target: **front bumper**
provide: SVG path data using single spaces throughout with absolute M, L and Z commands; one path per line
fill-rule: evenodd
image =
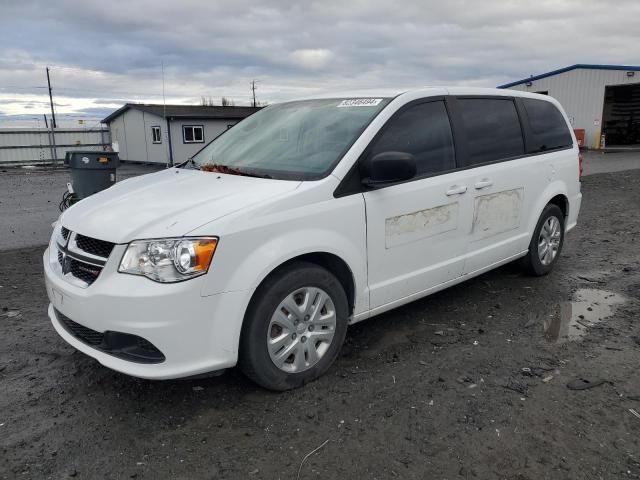
M 246 292 L 227 292 L 209 296 L 201 296 L 201 289 L 205 276 L 175 284 L 161 284 L 142 277 L 118 273 L 115 258 L 121 258 L 125 246 L 120 245 L 115 247 L 109 260 L 95 282 L 86 289 L 64 279 L 48 249 L 43 256 L 46 288 L 50 303 L 48 313 L 54 327 L 60 336 L 75 348 L 92 357 L 108 368 L 133 376 L 151 379 L 168 379 L 195 375 L 231 367 L 236 364 L 239 336 L 246 299 Z M 88 344 L 80 339 L 62 324 L 59 314 L 95 332 L 117 332 L 137 336 L 149 342 L 163 354 L 165 360 L 155 363 L 145 363 L 124 359 Z

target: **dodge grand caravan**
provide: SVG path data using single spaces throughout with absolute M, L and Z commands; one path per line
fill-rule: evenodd
M 75 205 L 60 215 L 44 258 L 50 320 L 64 340 L 109 368 L 142 378 L 169 379 L 222 370 L 238 364 L 246 375 L 264 387 L 280 390 L 296 387 L 320 376 L 336 359 L 349 326 L 517 259 L 534 275 L 546 275 L 558 260 L 566 233 L 575 226 L 581 202 L 579 151 L 567 118 L 558 102 L 546 96 L 491 89 L 431 88 L 389 96 L 316 99 L 278 104 L 264 108 L 215 139 L 184 164 L 157 173 L 128 179 Z

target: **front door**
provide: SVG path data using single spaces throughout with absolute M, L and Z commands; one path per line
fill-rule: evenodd
M 444 101 L 427 99 L 406 105 L 390 119 L 363 155 L 362 169 L 366 172 L 367 161 L 378 153 L 393 151 L 411 153 L 416 158 L 417 176 L 413 180 L 364 193 L 366 207 L 368 272 L 371 308 L 377 308 L 407 297 L 418 294 L 462 275 L 467 237 L 463 227 L 471 222 L 470 201 L 466 186 L 460 182 L 461 172 L 455 172 L 455 160 L 451 129 Z

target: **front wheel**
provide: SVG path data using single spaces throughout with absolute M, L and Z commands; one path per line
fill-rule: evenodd
M 298 387 L 321 376 L 336 359 L 346 335 L 348 316 L 348 301 L 343 287 L 334 275 L 325 269 L 311 263 L 299 262 L 283 268 L 265 280 L 256 292 L 245 317 L 241 336 L 239 365 L 245 375 L 263 387 L 274 390 L 285 390 Z
M 559 257 L 564 241 L 565 229 L 564 216 L 561 209 L 556 204 L 548 204 L 543 211 L 537 224 L 529 246 L 529 250 L 527 254 L 524 258 L 524 264 L 527 271 L 531 274 L 537 276 L 542 276 L 548 274 L 552 269 Z

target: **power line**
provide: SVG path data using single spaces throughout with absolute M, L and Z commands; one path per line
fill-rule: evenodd
M 153 93 L 143 92 L 138 92 L 114 91 L 111 93 L 115 95 L 126 96 L 163 96 L 160 94 Z M 93 93 L 102 95 L 104 94 L 104 90 L 85 89 L 72 87 L 61 87 L 56 89 L 59 90 L 77 92 Z
M 162 94 L 146 92 L 138 92 L 114 91 L 107 94 L 102 90 L 87 89 L 72 87 L 56 87 L 56 91 L 83 92 L 96 94 L 103 97 L 116 96 L 160 97 Z M 45 68 L 48 70 L 65 70 L 74 71 L 96 75 L 94 74 L 112 73 L 105 70 L 98 70 L 54 64 L 50 64 Z M 241 94 L 233 95 L 232 98 L 249 98 L 253 106 L 257 105 L 255 91 L 257 82 L 254 79 L 251 83 L 251 95 Z M 15 89 L 19 90 L 40 89 L 48 89 L 48 86 L 5 85 L 0 87 L 1 90 Z M 26 65 L 34 67 L 41 68 L 43 64 L 21 62 L 20 65 Z M 173 95 L 177 98 L 195 98 L 202 95 Z M 13 59 L 0 58 L 0 61 L 4 61 L 8 62 Z
M 107 91 L 99 89 L 90 89 L 71 87 L 56 87 L 57 92 L 63 91 L 91 93 L 97 96 L 109 98 L 112 97 L 132 96 L 149 97 L 159 97 L 163 96 L 162 93 L 141 92 L 119 91 Z M 47 89 L 47 86 L 23 86 L 6 85 L 0 86 L 0 90 L 21 89 L 21 90 L 38 89 Z M 252 98 L 253 94 L 234 94 L 233 98 Z M 173 95 L 174 97 L 181 98 L 190 98 L 200 96 L 193 93 L 193 95 Z
M 0 86 L 0 89 L 18 89 L 22 90 L 33 89 L 46 89 L 49 87 L 45 86 L 24 86 L 12 85 L 8 85 L 6 86 Z

